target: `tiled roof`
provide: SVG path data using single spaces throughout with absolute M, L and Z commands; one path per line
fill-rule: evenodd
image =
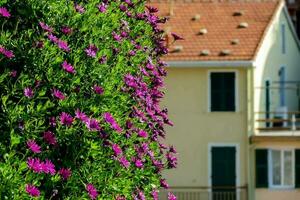
M 235 60 L 253 60 L 266 30 L 276 12 L 279 8 L 280 1 L 256 1 L 252 0 L 243 2 L 239 1 L 192 1 L 186 2 L 177 0 L 173 2 L 173 13 L 168 22 L 162 26 L 168 32 L 174 32 L 183 37 L 184 40 L 177 41 L 169 47 L 171 53 L 163 59 L 167 61 L 204 61 Z M 167 1 L 162 1 L 147 3 L 150 5 L 159 8 L 159 16 L 168 16 L 170 12 L 170 3 Z

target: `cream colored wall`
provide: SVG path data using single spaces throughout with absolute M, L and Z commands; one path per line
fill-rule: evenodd
M 221 112 L 213 113 L 208 112 L 208 69 L 194 68 L 187 69 L 183 68 L 171 68 L 168 68 L 168 76 L 166 79 L 166 95 L 163 103 L 169 110 L 169 116 L 176 126 L 167 128 L 167 143 L 175 145 L 179 153 L 179 164 L 177 169 L 167 171 L 164 175 L 172 186 L 208 186 L 208 147 L 209 143 L 232 143 L 240 145 L 240 158 L 237 160 L 240 165 L 240 185 L 245 185 L 247 182 L 247 168 L 246 164 L 247 158 L 247 126 L 246 121 L 247 115 L 246 92 L 247 94 L 246 85 L 247 78 L 246 69 L 237 70 L 238 76 L 238 97 L 239 105 L 238 112 L 224 113 Z
M 286 65 L 286 81 L 300 81 L 300 58 L 299 49 L 296 42 L 288 23 L 287 18 L 283 10 L 275 18 L 275 20 L 268 33 L 259 52 L 255 65 L 254 74 L 255 97 L 254 110 L 257 111 L 265 111 L 265 91 L 257 88 L 260 87 L 265 86 L 265 80 L 269 79 L 272 81 L 279 81 L 279 77 L 278 73 L 282 65 Z M 286 90 L 286 102 L 289 111 L 298 111 L 298 102 L 296 90 Z M 275 111 L 279 105 L 279 89 L 274 89 L 276 90 L 271 90 L 271 111 Z M 281 25 L 283 22 L 286 26 L 286 54 L 282 54 L 281 41 Z M 290 86 L 295 87 L 295 85 L 286 85 L 287 87 Z M 277 85 L 272 85 L 275 87 L 279 87 L 278 83 Z

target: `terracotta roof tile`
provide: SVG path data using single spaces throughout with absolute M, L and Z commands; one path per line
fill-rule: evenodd
M 169 21 L 165 24 L 163 28 L 170 27 L 170 31 L 179 34 L 185 40 L 177 41 L 175 45 L 183 46 L 183 51 L 171 53 L 163 59 L 167 61 L 184 61 L 191 60 L 195 61 L 208 60 L 252 60 L 254 57 L 264 33 L 274 14 L 279 6 L 279 1 L 247 1 L 243 2 L 225 1 L 202 1 L 194 2 L 175 1 L 173 4 L 174 15 L 171 16 Z M 166 1 L 161 0 L 160 2 L 151 2 L 150 5 L 160 9 L 159 16 L 169 16 L 170 4 Z M 221 51 L 226 49 L 230 50 L 230 54 L 225 56 L 220 55 Z M 209 50 L 211 54 L 204 56 L 199 54 L 203 50 Z M 207 29 L 207 33 L 202 35 L 198 34 L 202 28 Z M 247 23 L 248 27 L 244 28 L 239 28 L 240 23 Z M 200 15 L 200 19 L 194 21 L 193 18 L 196 14 Z M 231 41 L 238 38 L 238 44 L 233 45 Z M 241 11 L 242 15 L 236 15 L 235 11 Z M 174 48 L 172 45 L 170 49 Z

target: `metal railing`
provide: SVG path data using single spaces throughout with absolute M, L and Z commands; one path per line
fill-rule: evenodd
M 295 131 L 300 130 L 300 113 L 299 111 L 291 112 L 267 112 L 261 111 L 263 112 L 255 112 L 256 116 L 255 120 L 256 124 L 256 130 L 259 131 Z
M 167 190 L 164 190 L 160 191 L 160 193 L 159 200 L 168 200 L 167 195 L 168 197 L 168 192 L 172 192 L 177 198 L 179 200 L 246 200 L 248 199 L 247 188 L 246 186 L 242 187 L 174 187 Z

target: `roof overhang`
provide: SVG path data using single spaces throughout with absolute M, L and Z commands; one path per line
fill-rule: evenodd
M 247 68 L 254 67 L 254 64 L 256 64 L 252 61 L 167 61 L 168 66 L 172 68 L 220 68 L 218 67 L 227 68 Z

